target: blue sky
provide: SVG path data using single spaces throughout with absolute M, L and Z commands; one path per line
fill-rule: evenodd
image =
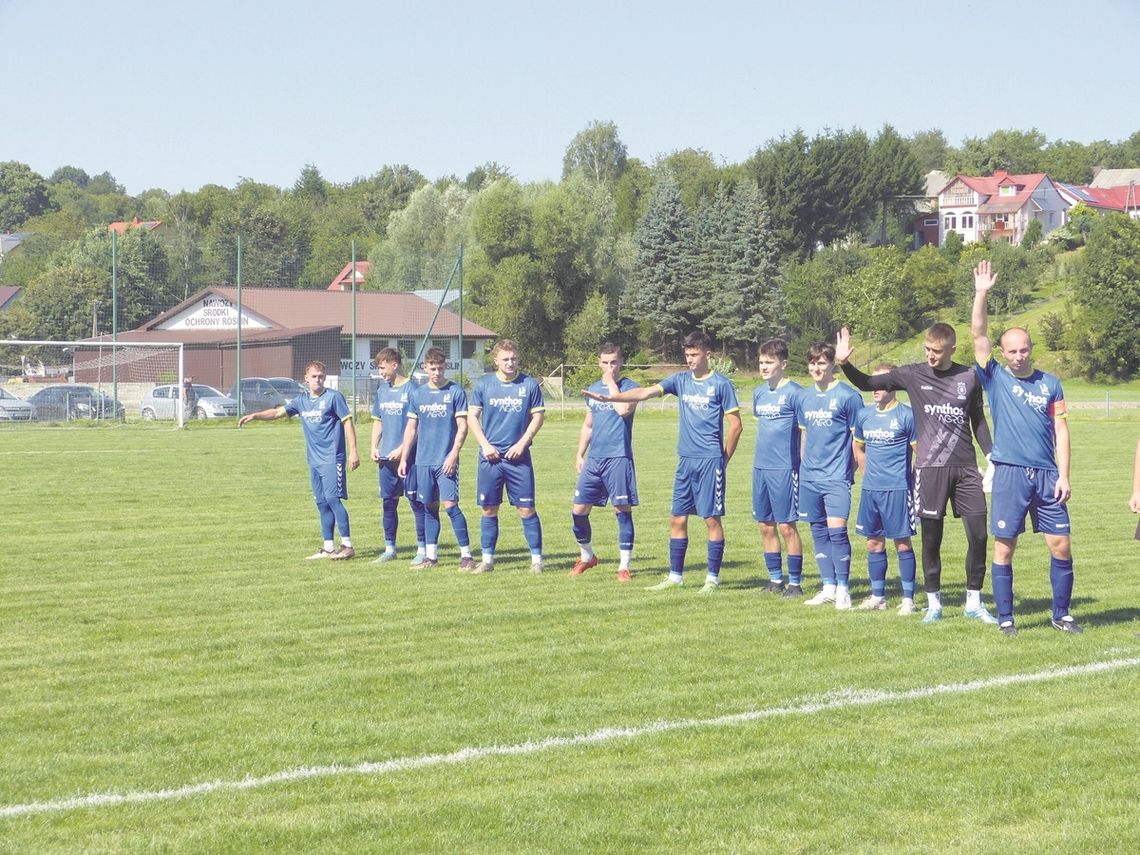
M 940 127 L 951 144 L 1001 128 L 1038 128 L 1050 139 L 1121 140 L 1140 128 L 1134 48 L 1140 35 L 1140 4 L 1134 0 L 927 3 L 920 0 L 697 2 L 422 2 L 220 2 L 209 0 L 110 5 L 75 1 L 0 0 L 0 74 L 6 95 L 0 126 L 0 160 L 20 160 L 46 176 L 63 164 L 112 173 L 134 195 L 150 187 L 194 190 L 209 182 L 232 187 L 241 177 L 288 186 L 311 161 L 333 182 L 370 174 L 386 163 L 408 163 L 428 176 L 463 175 L 482 162 L 496 159 L 521 180 L 559 179 L 563 152 L 574 135 L 594 119 L 615 121 L 631 155 L 646 160 L 683 147 L 703 148 L 725 162 L 740 162 L 769 139 L 794 130 L 860 127 L 872 133 L 888 122 L 903 134 Z

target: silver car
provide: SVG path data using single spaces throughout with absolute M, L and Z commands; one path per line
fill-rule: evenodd
M 5 388 L 0 387 L 0 421 L 29 421 L 35 418 L 36 409 L 34 405 L 14 395 Z
M 178 415 L 178 407 L 183 406 L 181 388 L 177 385 L 164 385 L 156 387 L 145 395 L 140 402 L 140 410 L 143 420 L 176 420 Z M 192 384 L 196 399 L 193 410 L 185 415 L 199 420 L 237 416 L 237 402 L 211 386 L 200 384 Z

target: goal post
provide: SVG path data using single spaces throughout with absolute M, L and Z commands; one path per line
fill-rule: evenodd
M 78 341 L 40 340 L 0 340 L 0 424 L 30 423 L 39 424 L 94 420 L 111 423 L 146 419 L 171 422 L 182 428 L 189 415 L 182 392 L 187 370 L 183 342 L 128 341 L 104 339 L 89 339 Z

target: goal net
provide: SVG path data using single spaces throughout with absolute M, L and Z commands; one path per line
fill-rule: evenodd
M 198 405 L 213 397 L 214 390 L 188 383 L 184 389 L 185 374 L 182 343 L 130 342 L 93 339 L 81 341 L 0 340 L 0 425 L 37 425 L 92 421 L 111 423 L 144 420 L 162 421 L 182 426 L 187 418 L 203 417 L 203 406 L 214 410 L 214 403 Z M 218 402 L 217 409 L 224 410 L 224 403 Z

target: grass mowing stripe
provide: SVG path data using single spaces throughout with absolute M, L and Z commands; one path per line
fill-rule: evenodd
M 1097 673 L 1140 665 L 1140 656 L 1053 668 L 1035 672 L 997 676 L 971 681 L 899 690 L 869 689 L 839 689 L 793 704 L 707 718 L 659 721 L 639 726 L 601 728 L 588 733 L 535 740 L 503 746 L 469 747 L 445 754 L 422 755 L 346 766 L 336 764 L 314 767 L 301 767 L 238 781 L 213 781 L 162 790 L 99 794 L 0 807 L 0 818 L 67 811 L 78 809 L 171 800 L 218 792 L 249 790 L 278 783 L 348 775 L 382 775 L 434 766 L 459 764 L 491 757 L 532 754 L 556 748 L 601 744 L 617 739 L 630 739 L 684 729 L 734 726 L 779 716 L 806 715 L 838 709 L 929 698 Z

